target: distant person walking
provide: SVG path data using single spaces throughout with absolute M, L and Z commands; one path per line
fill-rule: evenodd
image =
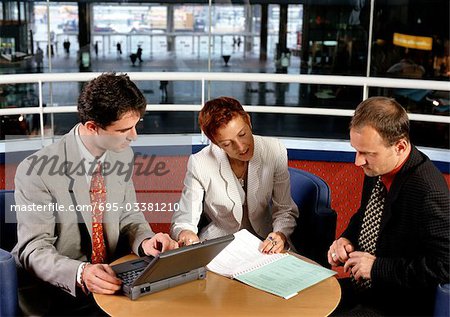
M 168 81 L 164 80 L 161 80 L 160 83 L 160 87 L 159 87 L 161 91 L 161 101 L 166 102 L 167 102 L 168 98 L 168 92 L 167 88 L 168 84 Z
M 95 56 L 98 57 L 98 41 L 96 41 L 94 45 L 94 48 Z
M 168 91 L 167 87 L 168 85 L 168 81 L 166 80 L 162 80 L 161 79 L 159 88 L 161 91 L 161 102 L 167 102 L 168 100 Z M 162 71 L 165 72 L 165 70 Z
M 50 53 L 49 50 L 48 44 L 46 47 L 46 52 L 47 56 L 52 57 L 54 56 L 54 46 L 52 43 L 50 46 Z
M 69 56 L 70 52 L 70 46 L 71 44 L 69 40 L 67 38 L 63 43 L 63 47 L 65 51 L 67 56 Z
M 42 49 L 38 46 L 37 50 L 36 51 L 35 56 L 34 56 L 36 64 L 37 72 L 41 72 L 42 71 L 43 57 L 44 54 Z
M 116 46 L 117 50 L 117 54 L 119 58 L 121 57 L 122 53 L 121 43 L 119 42 L 117 42 Z
M 142 57 L 142 51 L 143 51 L 140 45 L 139 44 L 137 51 L 136 56 L 140 63 L 143 62 Z
M 237 38 L 237 43 L 238 50 L 239 52 L 240 48 L 242 42 L 240 37 Z

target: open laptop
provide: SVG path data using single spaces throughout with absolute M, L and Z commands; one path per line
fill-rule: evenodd
M 149 256 L 142 257 L 112 266 L 116 274 L 122 281 L 122 290 L 125 295 L 134 300 L 143 295 L 149 294 L 175 286 L 192 280 L 203 279 L 206 277 L 206 270 L 205 266 L 218 254 L 235 238 L 232 234 L 226 236 L 217 238 L 182 247 L 162 253 L 155 257 Z

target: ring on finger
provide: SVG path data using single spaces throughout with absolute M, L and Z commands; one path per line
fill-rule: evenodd
M 334 258 L 336 257 L 336 253 L 333 252 L 331 255 L 333 259 Z

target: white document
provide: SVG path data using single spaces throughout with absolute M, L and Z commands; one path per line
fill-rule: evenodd
M 278 260 L 288 255 L 286 254 L 265 254 L 259 251 L 262 244 L 262 241 L 248 231 L 244 229 L 234 234 L 235 239 L 223 250 L 207 265 L 207 269 L 221 275 L 234 278 L 238 275 L 251 271 Z

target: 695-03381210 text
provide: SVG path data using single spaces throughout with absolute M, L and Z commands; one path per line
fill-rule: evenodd
M 40 204 L 35 204 L 35 203 L 24 205 L 11 205 L 11 212 L 56 212 L 91 211 L 97 208 L 101 211 L 106 212 L 128 212 L 132 211 L 151 212 L 174 212 L 179 210 L 179 202 L 167 202 L 169 203 L 161 202 L 156 203 L 150 202 L 136 202 L 134 203 L 125 203 L 121 204 L 117 203 L 98 203 L 82 205 L 64 205 L 56 203 Z

